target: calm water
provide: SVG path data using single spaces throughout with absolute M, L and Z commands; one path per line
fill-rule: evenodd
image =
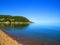
M 21 25 L 17 24 L 19 25 L 15 24 L 15 25 L 10 24 L 10 25 L 5 24 L 1 24 L 0 26 L 0 30 L 1 29 L 6 33 L 12 37 L 14 39 L 15 39 L 19 42 L 23 43 L 25 45 L 60 45 L 60 26 L 58 25 L 41 25 L 37 24 L 23 25 L 19 24 Z

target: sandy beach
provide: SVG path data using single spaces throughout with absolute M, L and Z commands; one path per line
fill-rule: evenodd
M 13 39 L 1 30 L 0 31 L 0 45 L 22 45 L 24 44 L 19 43 L 15 40 Z

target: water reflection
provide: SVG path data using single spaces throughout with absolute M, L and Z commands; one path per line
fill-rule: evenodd
M 26 24 L 0 24 L 0 29 L 1 27 L 3 31 L 10 36 L 15 40 L 19 42 L 19 43 L 23 43 L 25 45 L 60 45 L 60 28 L 59 27 L 51 26 L 43 26 L 35 24 L 30 24 L 32 25 Z M 22 29 L 24 30 L 19 30 Z M 26 27 L 27 27 L 27 28 L 26 29 Z M 3 28 L 4 28 L 4 29 L 3 30 Z M 6 29 L 5 30 L 5 28 L 6 28 Z M 59 29 L 59 30 L 58 31 L 58 29 Z
M 11 28 L 22 29 L 27 28 L 25 27 L 29 26 L 29 24 L 0 24 L 0 29 L 4 29 L 2 28 L 6 29 L 6 28 L 10 29 Z

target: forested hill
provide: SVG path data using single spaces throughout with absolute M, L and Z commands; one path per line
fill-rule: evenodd
M 5 15 L 0 15 L 0 22 L 12 21 L 13 22 L 30 22 L 26 17 L 22 16 L 17 16 Z

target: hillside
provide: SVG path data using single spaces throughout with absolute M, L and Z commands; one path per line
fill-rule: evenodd
M 0 22 L 8 22 L 6 21 L 15 22 L 30 22 L 26 17 L 22 16 L 17 16 L 5 15 L 0 15 Z

